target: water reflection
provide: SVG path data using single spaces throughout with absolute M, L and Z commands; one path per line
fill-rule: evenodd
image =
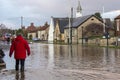
M 48 55 L 48 69 L 52 69 L 54 66 L 54 48 L 53 44 L 49 44 L 51 45 L 48 45 L 48 52 L 49 50 Z
M 56 66 L 54 67 L 60 68 L 75 69 L 100 69 L 114 72 L 117 71 L 118 68 L 116 67 L 119 67 L 119 64 L 116 64 L 116 60 L 120 61 L 120 59 L 117 58 L 120 53 L 118 53 L 119 49 L 115 50 L 117 49 L 104 48 L 96 47 L 83 46 L 79 45 L 55 45 L 55 49 L 54 53 L 55 51 L 54 57 L 55 55 L 55 64 Z
M 88 68 L 94 65 L 95 67 L 96 63 L 95 66 L 93 62 L 90 61 L 96 61 L 98 58 L 96 54 L 94 49 L 92 48 L 88 49 L 90 48 L 79 46 L 81 45 L 77 46 L 79 45 L 71 45 L 73 46 L 69 45 L 68 48 L 69 46 L 68 51 L 69 52 L 62 52 L 67 55 L 65 57 L 64 56 L 62 60 L 65 60 L 63 61 L 59 60 L 59 61 L 65 63 L 61 65 L 65 67 L 68 68 L 66 67 L 73 68 L 83 68 L 88 67 Z
M 69 58 L 72 58 L 73 56 L 72 45 L 69 45 Z
M 30 68 L 35 69 L 41 68 L 48 69 L 55 69 L 53 68 L 60 69 L 58 68 L 63 69 L 97 69 L 110 71 L 115 72 L 120 72 L 120 49 L 102 48 L 98 47 L 94 47 L 78 45 L 66 45 L 50 44 L 46 44 L 34 43 L 30 45 L 31 49 L 31 56 L 26 59 L 26 69 Z M 4 60 L 6 63 L 6 68 L 9 69 L 14 69 L 14 58 L 12 59 L 11 60 L 7 54 L 4 59 Z M 5 52 L 8 53 L 8 51 Z
M 105 48 L 103 49 L 104 51 L 103 55 L 104 53 L 103 58 L 103 63 L 106 67 L 107 65 L 107 70 L 110 71 L 115 72 L 115 64 L 116 66 L 115 61 L 116 63 L 115 55 L 115 53 L 116 55 L 115 50 L 111 50 L 110 48 Z

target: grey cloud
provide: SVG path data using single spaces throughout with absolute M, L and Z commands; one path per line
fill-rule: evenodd
M 0 5 L 1 5 L 0 9 L 1 11 L 0 16 L 2 19 L 0 19 L 1 21 L 4 17 L 6 19 L 8 18 L 6 17 L 11 18 L 23 16 L 26 17 L 30 17 L 37 18 L 35 17 L 41 18 L 41 21 L 40 22 L 49 21 L 49 19 L 51 16 L 60 17 L 64 17 L 69 16 L 70 12 L 70 7 L 72 6 L 74 9 L 74 17 L 75 15 L 78 0 L 0 0 Z M 80 0 L 83 11 L 83 15 L 94 14 L 96 12 L 101 12 L 102 14 L 102 8 L 104 5 L 105 11 L 106 12 L 114 10 L 120 9 L 120 4 L 119 6 L 120 0 Z M 43 18 L 43 21 L 42 20 Z

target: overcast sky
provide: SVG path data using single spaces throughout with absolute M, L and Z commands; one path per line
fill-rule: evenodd
M 32 21 L 37 26 L 42 25 L 47 21 L 49 24 L 50 22 L 50 18 L 51 16 L 56 17 L 68 17 L 70 13 L 70 7 L 72 6 L 74 9 L 74 17 L 75 15 L 76 9 L 78 2 L 78 0 L 0 0 L 0 24 L 3 23 L 9 27 L 12 28 L 20 28 L 21 22 L 21 16 L 23 16 L 23 23 L 25 26 L 29 26 L 29 25 Z M 83 11 L 83 15 L 94 14 L 96 12 L 101 12 L 102 14 L 102 9 L 104 5 L 105 12 L 117 10 L 120 10 L 120 0 L 80 0 L 80 3 L 82 7 Z

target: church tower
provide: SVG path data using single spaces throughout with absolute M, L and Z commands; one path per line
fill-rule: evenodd
M 82 9 L 80 4 L 80 0 L 78 0 L 78 4 L 76 14 L 76 19 L 78 17 L 82 17 Z

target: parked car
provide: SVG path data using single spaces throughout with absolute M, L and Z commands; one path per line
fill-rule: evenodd
M 34 38 L 31 40 L 36 41 L 40 41 L 40 39 L 38 38 Z

